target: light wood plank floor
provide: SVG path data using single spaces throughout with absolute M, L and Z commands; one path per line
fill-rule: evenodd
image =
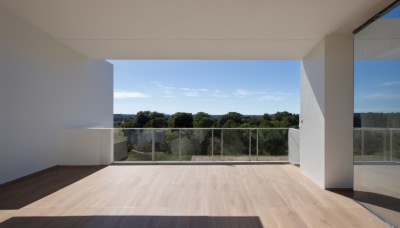
M 363 164 L 355 165 L 355 187 L 354 198 L 359 201 L 379 215 L 383 217 L 396 226 L 400 227 L 400 164 L 385 165 L 385 162 L 378 165 L 368 164 Z
M 9 210 L 0 210 L 0 227 L 193 227 L 331 227 L 387 227 L 384 223 L 351 199 L 320 188 L 303 175 L 297 167 L 289 165 L 135 165 L 119 166 L 108 166 L 74 183 L 19 209 Z

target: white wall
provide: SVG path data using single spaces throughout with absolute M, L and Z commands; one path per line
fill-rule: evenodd
M 59 165 L 106 165 L 110 164 L 113 160 L 113 153 L 111 153 L 113 150 L 113 139 L 112 141 L 113 133 L 113 129 L 109 128 L 108 129 L 102 128 L 73 128 L 69 129 L 62 129 L 60 136 L 61 143 Z
M 301 130 L 297 129 L 290 128 L 289 131 L 288 138 L 289 156 L 289 161 L 292 165 L 293 164 L 299 165 L 300 163 L 300 131 Z
M 351 36 L 329 36 L 320 42 L 306 57 L 302 62 L 301 71 L 301 105 L 300 116 L 301 134 L 300 138 L 301 148 L 301 168 L 305 174 L 323 188 L 352 188 L 353 184 L 353 65 L 353 41 Z
M 61 129 L 66 128 L 86 127 L 97 126 L 112 127 L 113 98 L 112 65 L 102 60 L 90 60 L 81 56 L 30 25 L 0 8 L 0 114 L 0 184 L 43 169 L 59 164 L 60 152 L 60 145 L 59 138 Z
M 324 187 L 325 178 L 324 173 L 325 153 L 324 155 L 325 135 L 325 119 L 324 115 L 325 99 L 325 80 L 324 76 L 325 68 L 325 41 L 321 41 L 306 57 L 302 62 L 300 76 L 301 97 L 300 110 L 300 131 L 301 129 L 300 142 L 301 145 L 300 150 L 300 166 L 304 173 L 322 187 Z
M 353 51 L 353 36 L 331 36 L 326 38 L 325 79 L 325 172 L 325 188 L 353 188 L 353 136 L 354 88 L 353 84 L 354 78 L 353 73 L 354 58 Z

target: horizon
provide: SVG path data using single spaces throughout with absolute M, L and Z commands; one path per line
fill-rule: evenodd
M 255 114 L 248 114 L 238 113 L 244 116 L 261 116 L 265 114 L 273 115 L 277 113 L 276 111 L 275 113 L 271 113 Z M 167 113 L 156 111 L 147 110 L 143 110 L 138 112 L 145 112 L 147 111 L 152 112 L 156 112 L 161 113 L 165 115 L 172 115 L 178 112 L 172 113 Z M 113 113 L 113 115 L 135 115 L 138 113 Z M 214 114 L 205 112 L 203 112 L 212 116 L 220 116 L 225 115 L 230 112 L 219 114 Z M 187 113 L 191 113 L 193 115 L 197 114 L 199 112 L 194 113 L 188 112 L 184 112 Z M 289 113 L 297 115 L 299 115 L 299 113 L 295 113 L 289 112 Z M 280 112 L 285 112 L 285 111 L 277 111 Z M 204 111 L 199 111 L 202 112 Z M 232 112 L 234 112 L 233 110 Z

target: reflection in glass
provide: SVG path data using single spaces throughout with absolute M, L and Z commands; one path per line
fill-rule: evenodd
M 354 114 L 354 193 L 355 199 L 359 201 L 392 224 L 400 226 L 400 149 L 400 6 L 397 7 L 356 34 L 354 42 Z

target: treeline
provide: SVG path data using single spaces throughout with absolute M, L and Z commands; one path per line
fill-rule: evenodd
M 286 111 L 276 113 L 271 115 L 267 113 L 261 116 L 246 116 L 236 112 L 230 112 L 224 115 L 216 117 L 204 112 L 199 112 L 195 114 L 183 112 L 178 112 L 170 116 L 168 116 L 163 113 L 147 111 L 139 111 L 134 118 L 131 116 L 121 121 L 115 122 L 114 126 L 122 128 L 298 128 L 299 122 L 299 115 L 290 113 Z
M 369 112 L 371 113 L 355 113 L 354 116 L 354 127 L 357 128 L 363 127 L 372 128 L 400 128 L 400 113 L 375 113 Z

